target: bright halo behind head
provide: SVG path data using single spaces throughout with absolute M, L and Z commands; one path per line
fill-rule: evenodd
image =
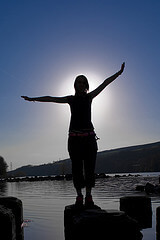
M 60 84 L 58 91 L 60 97 L 61 96 L 74 95 L 75 93 L 74 84 L 75 78 L 79 75 L 84 75 L 88 79 L 89 87 L 89 91 L 87 92 L 90 92 L 97 88 L 105 79 L 99 74 L 94 74 L 94 72 L 85 71 L 81 72 L 77 72 L 74 72 L 71 74 L 61 82 L 59 82 Z M 93 99 L 92 109 L 93 123 L 96 122 L 96 125 L 102 124 L 103 126 L 103 119 L 105 119 L 105 117 L 111 109 L 111 102 L 112 95 L 111 97 L 111 92 L 108 88 L 107 90 L 107 92 L 105 88 L 98 96 Z M 63 114 L 67 114 L 67 109 L 65 108 L 63 108 Z
M 74 83 L 75 80 L 77 76 L 82 75 L 83 75 L 87 78 L 89 85 L 89 91 L 87 92 L 90 92 L 96 88 L 101 83 L 100 80 L 102 77 L 99 76 L 95 74 L 84 71 L 84 72 L 71 73 L 73 74 L 69 76 L 62 81 L 59 88 L 59 94 L 63 96 L 68 95 L 73 95 L 75 94 Z

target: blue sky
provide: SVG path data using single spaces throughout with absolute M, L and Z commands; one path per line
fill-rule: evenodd
M 61 159 L 68 158 L 67 145 L 68 128 L 70 116 L 69 106 L 50 103 L 35 103 L 27 102 L 20 98 L 21 95 L 34 96 L 42 96 L 46 95 L 59 96 L 74 94 L 73 82 L 76 76 L 80 74 L 86 75 L 90 84 L 90 90 L 97 86 L 106 78 L 118 71 L 123 61 L 127 62 L 125 72 L 102 92 L 93 102 L 92 117 L 96 132 L 100 140 L 98 141 L 99 151 L 121 147 L 160 141 L 160 110 L 159 106 L 160 100 L 160 81 L 159 74 L 160 52 L 160 2 L 156 0 L 151 1 L 147 0 L 124 1 L 110 0 L 47 0 L 9 1 L 1 0 L 0 5 L 0 77 L 1 84 L 0 91 L 0 109 L 1 113 L 0 130 L 0 153 L 5 159 L 10 169 L 10 162 L 14 168 L 29 164 L 33 165 L 55 161 Z

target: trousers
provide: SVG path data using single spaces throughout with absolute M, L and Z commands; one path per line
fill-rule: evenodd
M 95 185 L 95 168 L 97 152 L 98 148 L 96 139 L 94 135 L 91 135 L 87 136 L 69 136 L 68 141 L 68 150 L 72 164 L 72 168 L 73 182 L 74 186 L 76 189 L 80 189 L 84 187 L 94 187 Z

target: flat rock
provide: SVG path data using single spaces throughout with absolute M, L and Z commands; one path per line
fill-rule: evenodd
M 106 237 L 106 239 L 113 240 L 121 239 L 126 240 L 130 239 L 131 240 L 142 240 L 142 235 L 140 231 L 138 223 L 134 220 L 126 215 L 123 211 L 114 210 L 92 209 L 76 209 L 74 205 L 70 205 L 65 207 L 64 216 L 65 236 L 65 240 L 86 240 L 91 239 L 95 240 L 100 239 Z

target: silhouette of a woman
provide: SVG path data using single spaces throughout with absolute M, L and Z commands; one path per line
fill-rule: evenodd
M 102 90 L 119 76 L 123 71 L 126 63 L 123 63 L 120 70 L 116 73 L 108 78 L 100 85 L 93 91 L 89 92 L 89 84 L 87 79 L 84 75 L 80 75 L 76 77 L 74 84 L 75 92 L 75 96 L 53 97 L 49 96 L 37 97 L 31 97 L 23 96 L 21 97 L 28 101 L 48 102 L 63 103 L 67 103 L 70 105 L 71 115 L 69 130 L 68 145 L 68 149 L 69 153 L 72 163 L 72 168 L 73 180 L 74 186 L 77 192 L 77 195 L 75 204 L 78 206 L 83 206 L 83 201 L 82 188 L 86 187 L 85 206 L 89 208 L 94 207 L 94 203 L 92 198 L 91 191 L 95 184 L 95 177 L 94 175 L 97 151 L 97 145 L 96 136 L 93 125 L 91 119 L 91 105 L 92 101 Z

